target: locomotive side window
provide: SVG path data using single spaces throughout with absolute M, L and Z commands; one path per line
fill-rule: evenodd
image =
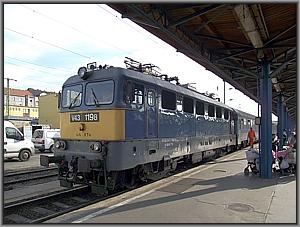
M 139 105 L 143 104 L 144 90 L 144 86 L 139 84 L 137 84 L 131 81 L 127 81 L 124 88 L 124 101 L 127 103 L 135 104 L 139 104 Z
M 196 114 L 199 115 L 204 115 L 204 103 L 199 101 L 196 101 Z
M 72 86 L 68 86 L 63 88 L 62 95 L 62 107 L 66 108 L 70 108 L 79 106 L 81 105 L 82 95 L 82 85 L 74 85 Z
M 229 119 L 229 114 L 228 110 L 224 109 L 224 119 L 227 120 Z
M 114 86 L 114 82 L 111 80 L 107 81 L 105 81 L 89 83 L 86 85 L 85 100 L 86 105 L 96 105 L 96 106 L 100 104 L 109 104 L 113 102 Z
M 222 116 L 221 107 L 216 107 L 216 117 L 218 118 L 222 118 Z
M 177 110 L 181 112 L 183 109 L 183 99 L 182 95 L 178 95 L 177 98 Z
M 183 100 L 183 111 L 188 113 L 192 113 L 193 115 L 194 111 L 194 106 L 193 99 L 186 97 L 184 97 Z
M 211 117 L 215 117 L 215 107 L 212 105 L 208 105 L 208 116 Z
M 155 95 L 154 91 L 150 90 L 150 92 L 149 90 L 147 94 L 148 102 L 149 107 L 150 106 L 154 106 L 155 104 Z
M 144 86 L 142 85 L 135 84 L 134 93 L 134 99 L 132 103 L 133 104 L 141 104 L 139 105 L 143 104 L 143 98 L 144 90 Z
M 162 90 L 162 107 L 163 109 L 176 110 L 176 95 L 175 93 L 164 90 Z

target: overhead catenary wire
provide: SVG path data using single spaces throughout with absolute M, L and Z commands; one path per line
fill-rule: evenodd
M 26 68 L 32 70 L 41 72 L 46 73 L 50 75 L 58 77 L 57 76 L 57 74 L 50 73 L 42 70 L 38 70 L 33 68 L 22 65 L 20 65 L 7 61 L 5 61 L 5 63 L 17 66 L 17 67 Z M 34 79 L 34 81 L 41 82 L 47 84 L 49 84 L 49 81 L 45 82 L 46 81 L 41 81 Z M 55 84 L 62 84 L 58 82 L 54 83 L 50 82 L 50 83 Z
M 40 12 L 39 11 L 28 6 L 23 4 L 19 5 L 30 11 L 46 18 L 55 22 L 56 23 L 63 25 L 70 28 L 75 31 L 88 37 L 89 39 L 92 36 L 81 31 L 75 27 L 69 24 L 63 22 Z M 4 28 L 10 31 L 26 37 L 31 38 L 48 45 L 67 51 L 85 58 L 90 59 L 92 58 L 90 57 L 82 54 L 68 49 L 49 42 L 37 38 L 23 33 L 10 28 Z M 126 21 L 110 12 L 109 11 L 98 4 L 96 4 L 99 8 L 105 11 L 114 17 L 115 17 L 124 24 L 128 26 L 132 29 L 134 30 L 141 35 L 149 39 L 158 45 L 164 47 L 163 50 L 165 50 L 165 47 L 160 44 L 159 43 L 148 36 L 144 34 L 133 26 L 126 22 Z M 130 52 L 120 48 L 104 40 L 101 40 L 105 43 L 113 47 L 114 48 L 119 50 L 127 54 L 130 53 Z M 97 37 L 97 41 L 99 41 L 99 37 Z
M 27 61 L 12 57 L 8 56 L 4 56 L 4 58 L 10 58 L 10 59 L 25 63 L 41 67 L 51 69 L 62 71 L 70 73 L 74 72 L 71 69 L 67 70 L 59 68 L 52 67 L 50 66 L 45 66 L 35 63 Z
M 40 14 L 39 15 L 44 17 L 57 23 L 66 26 L 64 27 L 68 27 L 77 32 L 91 39 L 91 38 L 96 40 L 96 38 L 98 43 L 100 41 L 122 52 L 124 52 L 124 54 L 127 54 L 131 52 L 124 50 L 124 49 L 117 46 L 98 37 L 97 38 L 92 36 L 92 35 L 86 33 L 69 24 L 63 22 L 47 15 L 38 11 L 38 10 L 32 8 L 24 5 L 23 4 L 19 4 L 28 10 L 32 11 L 34 13 Z
M 153 39 L 140 31 L 130 24 L 128 23 L 123 19 L 114 14 L 103 7 L 99 4 L 96 5 L 101 9 L 105 11 L 111 15 L 115 18 L 122 22 L 123 23 L 128 26 L 132 29 L 134 30 L 141 35 L 147 38 L 156 44 L 160 46 L 165 48 L 165 46 L 163 46 Z
M 74 54 L 80 56 L 84 58 L 91 59 L 91 57 L 87 56 L 84 55 L 68 49 L 57 45 L 40 39 L 33 37 L 35 36 L 31 36 L 27 34 L 25 34 L 23 33 L 7 27 L 3 28 L 7 30 L 23 36 L 29 38 L 34 39 L 42 43 L 58 48 L 63 50 Z

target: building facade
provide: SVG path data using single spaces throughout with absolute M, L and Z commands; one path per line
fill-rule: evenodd
M 48 125 L 52 128 L 60 128 L 60 118 L 58 106 L 58 94 L 44 94 L 46 95 L 41 94 L 39 98 L 39 124 L 43 124 Z
M 4 88 L 4 118 L 5 120 L 9 120 L 14 123 L 17 127 L 22 127 L 25 125 L 30 125 L 33 120 L 37 120 L 39 116 L 38 101 L 38 97 L 34 97 L 30 91 L 10 88 L 8 93 L 8 88 Z

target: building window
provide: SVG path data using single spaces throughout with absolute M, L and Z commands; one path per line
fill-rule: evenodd
M 215 107 L 212 105 L 208 105 L 208 116 L 211 117 L 215 117 Z
M 163 109 L 176 110 L 176 95 L 175 93 L 164 90 L 162 90 L 162 107 Z
M 196 114 L 199 115 L 204 115 L 204 103 L 199 101 L 196 101 Z
M 192 98 L 184 97 L 183 100 L 183 111 L 188 113 L 192 113 L 193 115 L 194 111 L 193 99 Z
M 221 107 L 216 107 L 216 117 L 218 118 L 222 118 L 222 114 Z

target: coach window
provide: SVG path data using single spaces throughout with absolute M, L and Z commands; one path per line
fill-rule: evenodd
M 193 99 L 188 97 L 184 97 L 183 100 L 183 111 L 188 113 L 192 113 L 193 115 L 194 111 L 194 106 Z
M 181 112 L 183 109 L 183 96 L 181 95 L 177 95 L 177 102 L 176 100 L 177 107 L 177 111 Z
M 150 106 L 154 106 L 155 104 L 155 95 L 154 91 L 150 90 L 149 90 L 147 94 L 148 101 L 148 105 Z
M 212 105 L 208 105 L 208 116 L 211 117 L 215 117 L 215 107 Z
M 162 90 L 162 107 L 163 109 L 176 110 L 176 95 L 175 93 L 164 90 Z
M 229 119 L 229 113 L 227 109 L 224 109 L 224 119 L 227 120 Z
M 204 103 L 199 101 L 196 101 L 196 114 L 199 115 L 204 115 Z
M 216 107 L 216 117 L 218 118 L 222 118 L 222 116 L 221 107 Z

